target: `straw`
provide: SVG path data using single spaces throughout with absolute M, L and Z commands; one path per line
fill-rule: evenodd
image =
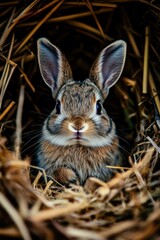
M 142 93 L 146 94 L 147 92 L 147 88 L 148 72 L 148 67 L 149 69 L 148 65 L 149 51 L 149 27 L 146 27 L 145 30 L 145 39 L 144 54 L 144 59 L 143 74 L 143 82 L 142 89 Z
M 109 239 L 134 239 L 138 240 L 155 239 L 159 236 L 160 228 L 160 167 L 160 147 L 159 128 L 160 124 L 159 67 L 160 51 L 159 47 L 160 35 L 159 22 L 160 10 L 158 1 L 136 0 L 131 1 L 127 0 L 73 1 L 50 0 L 46 1 L 37 0 L 21 3 L 12 0 L 1 3 L 0 28 L 1 33 L 0 42 L 0 71 L 1 75 L 0 88 L 1 125 L 0 152 L 0 239 L 6 238 L 41 239 L 97 239 L 102 240 Z M 111 90 L 104 104 L 105 109 L 109 116 L 115 121 L 117 129 L 116 133 L 120 140 L 121 162 L 117 162 L 116 166 L 111 162 L 107 162 L 104 168 L 114 172 L 114 176 L 106 182 L 92 176 L 87 180 L 95 187 L 89 190 L 80 185 L 71 183 L 66 185 L 60 183 L 54 178 L 54 174 L 48 175 L 47 171 L 37 165 L 35 154 L 41 141 L 42 126 L 45 120 L 54 108 L 54 102 L 50 91 L 44 83 L 38 67 L 36 42 L 39 37 L 46 37 L 63 51 L 73 69 L 73 76 L 84 79 L 88 77 L 90 67 L 102 49 L 115 40 L 121 39 L 127 42 L 127 57 L 125 67 L 121 77 L 117 83 Z M 113 67 L 117 66 L 117 59 Z M 105 68 L 107 76 L 107 64 Z

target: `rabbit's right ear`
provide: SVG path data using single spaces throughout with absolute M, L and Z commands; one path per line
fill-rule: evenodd
M 62 85 L 68 80 L 72 79 L 72 72 L 69 64 L 66 58 L 65 57 L 57 47 L 53 45 L 45 38 L 41 38 L 37 41 L 38 51 L 38 59 L 40 71 L 43 78 L 46 84 L 50 87 L 52 91 L 53 97 L 56 97 L 57 92 Z
M 93 64 L 91 68 L 89 78 L 99 87 L 105 99 L 107 95 L 109 91 L 109 90 L 118 80 L 119 79 L 124 67 L 126 56 L 126 45 L 125 41 L 121 40 L 117 40 L 102 50 L 101 52 Z

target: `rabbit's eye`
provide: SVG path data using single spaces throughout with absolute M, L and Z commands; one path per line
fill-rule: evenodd
M 96 104 L 96 108 L 97 112 L 98 115 L 102 115 L 101 114 L 102 107 L 100 101 L 99 99 Z
M 60 106 L 61 108 L 60 102 L 61 101 L 57 100 L 56 105 L 56 114 L 60 114 Z

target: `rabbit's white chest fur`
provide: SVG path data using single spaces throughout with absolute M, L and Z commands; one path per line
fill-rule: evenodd
M 46 120 L 43 127 L 39 147 L 37 154 L 39 165 L 45 169 L 48 175 L 54 177 L 59 181 L 66 184 L 75 180 L 83 186 L 88 177 L 96 177 L 106 181 L 112 176 L 112 170 L 105 165 L 120 165 L 119 143 L 114 123 L 107 114 L 103 106 L 103 103 L 109 92 L 109 89 L 116 83 L 120 76 L 124 67 L 126 52 L 126 43 L 121 40 L 115 42 L 103 49 L 90 69 L 89 78 L 83 81 L 73 81 L 72 72 L 68 61 L 58 48 L 50 43 L 47 39 L 43 38 L 38 40 L 38 58 L 41 74 L 46 84 L 51 88 L 52 94 L 56 101 L 55 107 L 50 115 Z

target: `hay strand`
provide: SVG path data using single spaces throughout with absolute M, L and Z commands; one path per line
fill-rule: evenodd
M 24 97 L 24 86 L 22 85 L 20 90 L 20 94 L 19 98 L 18 107 L 16 119 L 16 134 L 15 145 L 15 149 L 17 154 L 17 158 L 20 159 L 21 159 L 20 154 L 20 148 L 22 141 L 22 115 L 23 111 Z
M 65 0 L 61 0 L 46 16 L 34 27 L 36 28 L 33 28 L 33 29 L 23 41 L 18 48 L 17 47 L 16 53 L 20 51 L 20 50 L 28 41 L 35 33 L 48 19 L 62 4 L 64 1 Z M 55 3 L 59 1 L 56 0 L 55 2 Z
M 143 82 L 142 89 L 142 93 L 146 94 L 147 93 L 148 73 L 148 67 L 149 69 L 148 65 L 149 51 L 149 27 L 146 27 L 145 30 L 145 41 L 144 52 L 144 56 L 143 71 Z
M 12 101 L 3 112 L 0 116 L 0 122 L 12 108 L 15 104 L 15 103 L 16 102 Z
M 0 193 L 0 202 L 4 209 L 6 210 L 8 214 L 12 219 L 18 228 L 22 236 L 25 240 L 30 240 L 32 239 L 26 226 L 22 218 L 19 213 L 8 200 L 4 195 L 5 194 Z

